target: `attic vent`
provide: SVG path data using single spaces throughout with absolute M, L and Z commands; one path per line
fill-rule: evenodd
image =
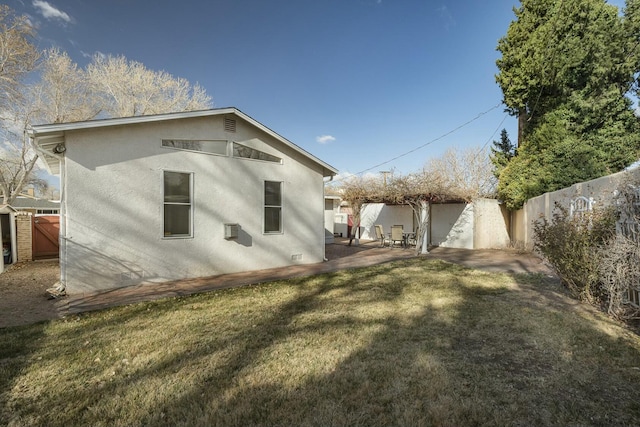
M 231 118 L 224 118 L 224 130 L 227 132 L 231 132 L 235 133 L 236 131 L 236 120 Z

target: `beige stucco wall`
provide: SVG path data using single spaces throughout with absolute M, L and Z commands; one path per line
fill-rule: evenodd
M 569 187 L 533 198 L 527 201 L 522 209 L 512 213 L 512 239 L 514 244 L 529 249 L 533 249 L 534 237 L 534 223 L 544 218 L 551 220 L 556 203 L 569 211 L 572 200 L 580 196 L 594 199 L 594 208 L 604 208 L 612 203 L 614 192 L 619 186 L 627 180 L 640 180 L 640 167 L 629 171 L 625 171 L 581 183 L 575 184 Z
M 66 190 L 62 204 L 62 277 L 69 293 L 90 292 L 145 282 L 157 282 L 284 266 L 299 263 L 315 263 L 323 261 L 325 232 L 322 170 L 317 164 L 237 117 L 237 133 L 224 133 L 222 115 L 70 132 L 66 134 L 66 150 L 62 176 Z M 163 237 L 163 174 L 164 170 L 193 173 L 193 237 L 168 239 Z M 225 139 L 240 142 L 283 159 L 282 164 L 169 149 L 161 146 L 161 139 Z M 283 182 L 283 234 L 263 234 L 264 180 Z M 239 223 L 240 233 L 238 240 L 224 240 L 224 223 Z
M 497 200 L 493 199 L 478 199 L 474 201 L 474 249 L 484 249 L 488 248 L 492 249 L 505 248 L 509 247 L 510 239 L 508 229 L 508 217 Z

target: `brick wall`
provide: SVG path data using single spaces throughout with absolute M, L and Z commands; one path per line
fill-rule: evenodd
M 16 216 L 17 251 L 17 261 L 20 262 L 33 261 L 32 248 L 32 213 L 17 213 Z

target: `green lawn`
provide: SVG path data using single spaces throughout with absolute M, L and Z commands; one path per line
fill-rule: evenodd
M 128 306 L 26 327 L 0 329 L 0 425 L 89 426 L 183 425 L 187 426 L 314 425 L 321 426 L 432 425 L 445 426 L 480 425 L 637 425 L 640 421 L 640 338 L 602 315 L 566 297 L 558 285 L 535 276 L 515 276 L 485 273 L 437 261 L 417 258 L 373 267 Z

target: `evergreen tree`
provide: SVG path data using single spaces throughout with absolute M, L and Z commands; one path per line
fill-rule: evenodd
M 493 141 L 493 146 L 491 149 L 490 159 L 493 166 L 493 173 L 495 177 L 499 179 L 501 173 L 516 153 L 516 147 L 511 141 L 505 128 L 501 132 L 501 137 L 499 141 Z
M 633 94 L 637 86 L 636 77 L 640 68 L 638 42 L 640 38 L 638 9 L 640 0 L 628 0 L 624 15 L 620 15 L 618 9 L 602 0 L 522 0 L 520 8 L 514 10 L 517 17 L 497 46 L 502 56 L 497 62 L 499 74 L 495 77 L 503 92 L 504 102 L 510 113 L 520 117 L 522 138 L 519 142 L 518 156 L 508 163 L 500 175 L 499 194 L 510 208 L 518 208 L 528 198 L 578 182 L 621 170 L 637 159 L 640 152 L 640 124 L 627 95 Z

